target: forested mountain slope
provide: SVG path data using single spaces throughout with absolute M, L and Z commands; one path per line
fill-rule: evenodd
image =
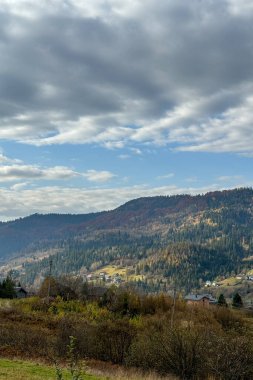
M 152 281 L 153 286 L 161 286 L 165 280 L 169 283 L 178 282 L 180 286 L 190 288 L 198 285 L 200 281 L 252 268 L 253 242 L 253 189 L 236 189 L 231 191 L 214 192 L 196 196 L 187 195 L 150 197 L 133 200 L 112 211 L 83 215 L 36 215 L 10 222 L 0 224 L 0 260 L 8 260 L 12 257 L 54 249 L 54 270 L 57 275 L 64 273 L 79 273 L 84 270 L 89 272 L 112 264 L 127 267 L 129 272 L 146 281 Z M 48 268 L 48 258 L 24 264 L 22 270 L 23 279 L 31 284 L 39 274 L 45 275 Z

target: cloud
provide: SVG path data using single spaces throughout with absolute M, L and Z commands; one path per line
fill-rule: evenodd
M 27 182 L 23 182 L 19 183 L 16 183 L 10 187 L 10 191 L 11 190 L 17 191 L 22 189 L 28 186 L 30 184 Z
M 2 153 L 0 153 L 0 166 L 3 163 L 7 164 L 12 163 L 18 164 L 22 163 L 22 161 L 18 159 L 16 159 L 10 158 L 6 156 Z
M 176 175 L 173 173 L 167 173 L 169 174 L 160 175 L 162 176 L 157 176 L 156 179 L 160 180 L 163 179 L 167 179 L 172 178 Z
M 192 183 L 199 181 L 197 180 L 199 179 L 195 176 L 191 176 L 193 177 L 189 177 L 185 179 L 185 182 Z
M 142 153 L 141 149 L 137 148 L 130 148 L 130 150 L 133 154 L 138 155 L 142 155 Z
M 102 183 L 107 182 L 116 176 L 116 175 L 108 171 L 103 171 L 89 170 L 85 173 L 83 173 L 83 175 L 88 181 L 93 182 L 97 182 Z
M 227 175 L 225 176 L 221 176 L 217 178 L 218 180 L 219 181 L 224 182 L 228 182 L 242 180 L 243 178 L 243 176 L 239 175 L 230 175 L 232 176 Z
M 131 156 L 127 154 L 120 154 L 118 157 L 123 160 L 130 158 Z
M 253 9 L 251 1 L 221 0 L 218 7 L 216 1 L 183 0 L 159 1 L 152 0 L 142 1 L 96 0 L 83 2 L 79 0 L 56 1 L 2 0 L 0 15 L 1 58 L 0 67 L 0 139 L 10 140 L 36 145 L 65 144 L 97 144 L 110 149 L 121 148 L 135 143 L 171 146 L 183 151 L 233 152 L 250 155 L 253 151 L 252 107 L 253 103 L 253 52 L 252 47 L 253 21 Z
M 46 167 L 42 167 L 38 165 L 28 165 L 17 159 L 11 159 L 7 157 L 0 153 L 0 182 L 14 181 L 19 180 L 46 180 L 50 181 L 61 180 L 68 180 L 74 178 L 84 178 L 91 182 L 103 183 L 109 181 L 116 176 L 116 175 L 109 171 L 104 171 L 106 170 L 99 171 L 91 169 L 84 172 L 79 172 L 67 167 L 63 166 Z M 12 186 L 12 189 L 16 189 L 22 185 L 27 185 L 27 182 L 22 184 L 17 184 Z
M 231 0 L 228 2 L 231 13 L 232 13 L 236 15 L 243 15 L 247 17 L 248 17 L 252 16 L 253 12 L 253 5 L 251 0 L 240 0 L 240 2 L 239 4 L 237 0 Z
M 0 182 L 13 181 L 20 179 L 24 179 L 43 180 L 41 179 L 50 180 L 69 179 L 80 175 L 80 174 L 66 167 L 60 166 L 51 167 L 47 168 L 42 168 L 38 166 L 32 165 L 0 165 Z

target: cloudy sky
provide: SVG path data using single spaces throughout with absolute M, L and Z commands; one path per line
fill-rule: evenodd
M 82 213 L 113 208 L 130 199 L 142 196 L 182 193 L 201 193 L 211 190 L 253 185 L 253 4 L 251 0 L 52 0 L 0 0 L 0 220 L 6 220 L 34 213 L 61 212 Z

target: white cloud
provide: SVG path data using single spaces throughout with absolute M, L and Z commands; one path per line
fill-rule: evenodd
M 243 15 L 247 17 L 248 17 L 252 16 L 253 12 L 253 4 L 251 0 L 240 0 L 238 3 L 238 0 L 228 0 L 229 7 L 232 14 L 237 15 Z
M 116 175 L 108 171 L 104 171 L 88 170 L 87 172 L 83 173 L 83 176 L 88 179 L 87 180 L 91 182 L 95 182 L 102 183 L 107 182 L 116 176 Z
M 29 185 L 31 184 L 27 182 L 22 182 L 20 183 L 16 183 L 10 187 L 10 191 L 11 190 L 17 191 L 22 189 L 28 186 Z
M 14 181 L 23 179 L 42 180 L 54 181 L 55 180 L 68 180 L 72 178 L 84 178 L 91 182 L 103 183 L 107 182 L 116 176 L 116 175 L 109 171 L 104 170 L 100 171 L 91 169 L 84 172 L 79 172 L 72 169 L 64 166 L 44 167 L 37 165 L 28 165 L 17 159 L 12 159 L 0 154 L 0 182 Z M 17 189 L 21 186 L 28 183 L 19 184 L 13 185 L 12 189 Z
M 142 155 L 142 153 L 141 149 L 137 148 L 130 148 L 131 152 L 135 154 L 136 155 Z
M 126 154 L 120 154 L 118 157 L 123 160 L 130 158 L 130 155 Z
M 243 176 L 239 175 L 227 175 L 223 176 L 220 176 L 217 178 L 218 180 L 219 181 L 227 183 L 226 182 L 236 181 L 241 180 L 239 181 L 243 180 Z
M 0 165 L 0 182 L 10 181 L 14 181 L 18 179 L 31 179 L 36 180 L 41 179 L 50 180 L 65 179 L 69 179 L 80 175 L 80 174 L 66 167 L 60 166 L 51 167 L 47 168 L 43 168 L 35 165 L 17 165 Z
M 22 161 L 18 159 L 13 159 L 6 156 L 2 153 L 0 153 L 0 166 L 3 163 L 7 164 L 11 163 L 15 163 L 19 164 L 23 162 Z
M 158 180 L 163 179 L 169 179 L 174 177 L 176 175 L 173 173 L 169 173 L 167 174 L 161 175 L 156 177 L 156 179 L 160 179 Z
M 197 180 L 199 179 L 195 176 L 191 176 L 193 177 L 189 177 L 185 179 L 185 182 L 192 183 L 199 181 Z

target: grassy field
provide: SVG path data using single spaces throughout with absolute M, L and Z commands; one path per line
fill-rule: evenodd
M 127 271 L 133 269 L 132 267 L 125 267 L 125 268 L 114 265 L 108 265 L 103 267 L 102 267 L 98 270 L 94 272 L 95 275 L 99 275 L 99 273 L 103 272 L 107 274 L 108 275 L 113 276 L 117 274 L 121 276 L 124 280 L 132 281 L 143 280 L 145 276 L 141 275 L 131 274 L 127 274 Z
M 56 380 L 55 369 L 46 365 L 20 360 L 16 360 L 0 359 L 0 380 Z M 163 377 L 162 378 L 154 373 L 147 373 L 145 374 L 140 371 L 133 369 L 129 369 L 127 370 L 119 366 L 113 366 L 106 363 L 102 363 L 97 366 L 97 369 L 93 368 L 92 370 L 96 375 L 87 374 L 82 376 L 83 380 L 157 380 L 175 380 L 179 379 L 173 376 Z M 65 369 L 63 372 L 64 380 L 70 380 L 71 378 Z
M 235 277 L 229 277 L 222 281 L 219 281 L 219 284 L 222 286 L 234 286 L 238 285 L 242 283 L 242 280 L 238 279 Z
M 104 272 L 109 275 L 112 276 L 118 274 L 123 277 L 126 276 L 126 268 L 124 268 L 112 265 L 113 266 L 108 265 L 103 267 L 102 267 L 98 270 L 94 272 L 97 275 L 99 275 L 100 272 Z
M 55 369 L 51 367 L 41 364 L 37 364 L 30 362 L 15 360 L 0 359 L 0 380 L 56 380 Z M 82 380 L 105 380 L 105 378 L 95 376 L 91 375 L 84 375 Z M 64 376 L 64 380 L 69 380 L 71 379 L 69 375 L 66 370 L 63 372 Z

